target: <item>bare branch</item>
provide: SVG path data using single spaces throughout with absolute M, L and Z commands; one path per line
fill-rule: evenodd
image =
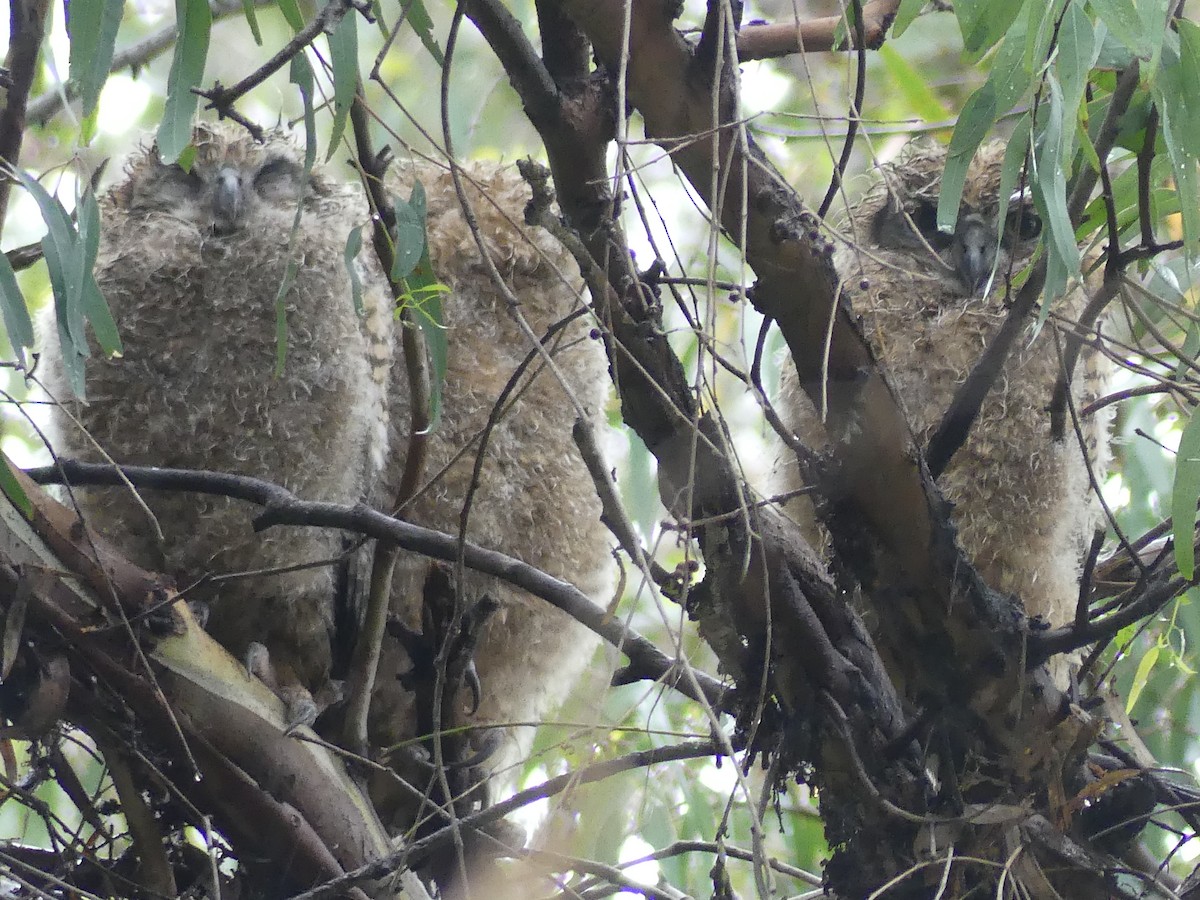
M 851 31 L 852 40 L 837 43 L 837 32 L 845 24 L 845 18 L 839 15 L 799 22 L 748 24 L 741 29 L 737 42 L 739 59 L 745 61 L 785 56 L 790 54 L 864 48 L 874 50 L 882 45 L 901 0 L 876 0 L 864 5 L 859 21 Z
M 122 475 L 137 487 L 184 491 L 235 498 L 263 506 L 265 511 L 253 521 L 256 531 L 276 525 L 291 525 L 338 528 L 380 540 L 391 541 L 403 549 L 448 562 L 457 560 L 458 537 L 397 520 L 364 506 L 347 507 L 338 504 L 301 501 L 284 488 L 256 478 L 222 473 L 126 466 L 118 469 L 107 465 L 60 461 L 60 466 L 32 469 L 26 474 L 37 483 L 123 486 Z M 696 700 L 676 664 L 641 635 L 616 620 L 575 587 L 501 553 L 467 542 L 463 551 L 467 567 L 500 578 L 561 609 L 624 653 L 645 677 L 663 682 Z M 704 699 L 718 707 L 722 705 L 727 691 L 715 678 L 696 672 Z

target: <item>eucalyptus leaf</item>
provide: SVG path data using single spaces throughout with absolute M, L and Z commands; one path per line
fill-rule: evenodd
M 433 33 L 433 22 L 426 9 L 423 0 L 412 0 L 407 11 L 407 19 L 429 54 L 441 68 L 444 64 L 444 55 Z
M 1132 0 L 1089 0 L 1089 4 L 1106 26 L 1114 38 L 1123 44 L 1134 54 L 1144 59 L 1148 59 L 1152 51 L 1153 36 L 1147 33 L 1143 20 Z
M 901 0 L 892 24 L 892 38 L 899 38 L 915 20 L 924 6 L 925 0 Z
M 24 367 L 25 363 L 24 349 L 32 349 L 34 342 L 32 323 L 23 295 L 20 289 L 13 269 L 6 254 L 0 252 L 0 309 L 9 343 L 19 364 Z
M 357 16 L 351 7 L 328 37 L 331 59 L 334 90 L 334 116 L 326 162 L 332 157 L 340 144 L 355 97 L 358 81 L 358 57 Z
M 356 226 L 349 232 L 343 255 L 345 266 L 351 282 L 353 308 L 357 314 L 361 315 L 363 311 L 362 298 L 363 294 L 361 278 L 360 278 L 356 261 L 362 247 L 362 226 Z
M 212 16 L 207 0 L 176 0 L 177 27 L 178 31 L 171 68 L 168 77 L 166 100 L 162 122 L 157 133 L 156 143 L 162 160 L 168 163 L 174 162 L 190 143 L 198 99 L 192 89 L 198 87 L 203 76 L 208 51 Z
M 78 85 L 84 118 L 91 117 L 96 108 L 100 93 L 109 75 L 114 54 L 115 43 L 124 8 L 124 0 L 73 0 L 68 6 L 67 31 L 70 42 L 69 69 L 70 79 Z
M 255 0 L 242 0 L 243 11 L 253 38 L 257 46 L 262 46 L 263 42 L 261 31 L 258 24 L 255 6 Z
M 1181 434 L 1176 460 L 1174 481 L 1171 494 L 1171 512 L 1175 562 L 1181 576 L 1190 581 L 1195 573 L 1193 538 L 1197 503 L 1200 498 L 1200 416 L 1192 415 Z
M 424 217 L 421 209 L 415 207 L 409 202 L 396 198 L 394 204 L 396 228 L 393 265 L 390 275 L 393 282 L 407 278 L 421 260 L 426 244 Z

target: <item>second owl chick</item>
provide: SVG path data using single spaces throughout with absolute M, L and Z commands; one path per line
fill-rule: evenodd
M 575 585 L 593 597 L 602 597 L 611 584 L 613 564 L 595 490 L 570 436 L 576 411 L 555 376 L 536 359 L 512 395 L 487 445 L 467 529 L 467 540 L 501 551 Z M 532 349 L 486 270 L 460 208 L 449 171 L 429 163 L 397 164 L 388 176 L 391 193 L 408 198 L 414 180 L 420 180 L 427 196 L 429 250 L 438 280 L 450 286 L 444 313 L 449 351 L 441 420 L 430 436 L 424 489 L 399 515 L 426 526 L 457 534 L 482 430 L 511 377 Z M 483 693 L 478 711 L 465 722 L 499 726 L 536 721 L 561 701 L 598 645 L 593 634 L 552 606 L 498 580 L 470 572 L 458 588 L 463 602 L 474 602 L 487 593 L 499 608 L 486 622 L 474 657 Z M 521 304 L 519 309 L 539 338 L 553 324 L 581 310 L 577 266 L 561 246 L 542 231 L 521 226 L 530 190 L 513 168 L 474 163 L 465 169 L 469 197 L 495 264 Z M 608 381 L 604 345 L 589 337 L 589 321 L 580 317 L 546 345 L 567 382 L 600 428 Z M 393 643 L 383 663 L 372 708 L 372 743 L 388 746 L 415 736 L 411 697 L 396 678 L 411 666 L 406 653 Z M 410 554 L 397 565 L 392 594 L 392 611 L 412 628 L 419 629 L 428 560 Z M 392 455 L 384 476 L 385 496 L 394 496 L 402 475 L 409 417 L 409 400 L 402 370 L 396 367 L 390 401 Z M 532 730 L 503 726 L 492 731 L 502 741 L 487 765 L 493 772 L 520 759 L 528 748 Z
M 351 504 L 360 500 L 384 454 L 382 359 L 372 368 L 367 331 L 390 328 L 384 294 L 368 293 L 364 318 L 356 314 L 342 253 L 348 232 L 367 213 L 360 189 L 334 183 L 319 169 L 304 177 L 302 154 L 287 134 L 272 131 L 262 144 L 235 125 L 200 124 L 192 135 L 197 154 L 189 170 L 162 163 L 153 145 L 128 161 L 126 178 L 101 201 L 104 228 L 94 274 L 118 324 L 126 351 L 120 359 L 91 358 L 86 369 L 87 404 L 71 400 L 56 341 L 44 341 L 46 384 L 63 405 L 54 415 L 56 453 L 101 462 L 107 454 L 118 463 L 224 471 L 277 481 L 301 498 Z M 208 630 L 236 655 L 256 644 L 266 645 L 298 717 L 316 714 L 303 690 L 318 691 L 330 676 L 335 580 L 330 561 L 342 552 L 342 535 L 315 528 L 272 528 L 258 535 L 251 528 L 255 507 L 226 498 L 147 490 L 141 493 L 148 511 L 125 488 L 77 492 L 85 519 L 142 566 L 174 575 L 182 587 L 207 573 L 222 574 L 315 563 L 316 567 L 202 585 L 189 596 L 208 602 Z M 276 300 L 294 262 L 294 278 L 282 299 L 288 328 L 283 374 L 276 378 Z M 298 205 L 302 215 L 293 240 L 293 224 Z
M 997 225 L 1003 145 L 986 145 L 971 163 L 955 235 L 937 232 L 936 213 L 945 154 L 917 143 L 896 164 L 885 167 L 882 182 L 851 211 L 852 245 L 839 250 L 834 260 L 849 299 L 915 433 L 917 445 L 924 450 L 956 393 L 1007 316 L 1006 275 L 1027 263 L 1041 226 L 1027 199 L 1014 198 L 1002 227 Z M 938 480 L 969 558 L 992 588 L 1019 596 L 1028 615 L 1059 627 L 1074 618 L 1082 558 L 1100 517 L 1088 476 L 1088 462 L 1102 476 L 1108 461 L 1107 421 L 1103 413 L 1081 421 L 1087 458 L 1072 430 L 1064 441 L 1051 440 L 1049 405 L 1061 369 L 1054 324 L 1048 321 L 1033 339 L 1019 338 L 966 439 Z M 782 374 L 782 412 L 788 425 L 812 446 L 823 446 L 822 426 L 789 358 Z M 1107 370 L 1103 359 L 1085 354 L 1072 382 L 1072 400 L 1079 410 L 1101 393 Z M 1052 307 L 1069 321 L 1077 317 L 1088 299 L 1078 287 Z M 822 543 L 810 510 L 800 513 L 817 547 Z M 788 488 L 800 487 L 801 480 L 793 462 L 785 468 Z

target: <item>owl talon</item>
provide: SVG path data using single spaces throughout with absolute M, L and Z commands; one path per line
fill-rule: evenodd
M 258 642 L 251 642 L 247 647 L 244 659 L 244 666 L 249 675 L 256 677 L 270 688 L 275 694 L 280 693 L 274 669 L 271 663 L 269 652 L 265 645 Z
M 322 710 L 307 689 L 295 682 L 280 678 L 271 660 L 267 647 L 259 642 L 252 642 L 248 645 L 244 662 L 248 673 L 261 681 L 284 703 L 287 723 L 284 733 L 289 735 L 302 726 L 312 726 Z
M 312 726 L 317 720 L 320 710 L 310 693 L 302 687 L 297 685 L 276 693 L 285 704 L 286 709 L 287 725 L 284 731 L 285 736 L 289 736 L 302 726 Z
M 471 698 L 471 703 L 468 714 L 472 716 L 478 711 L 482 700 L 482 685 L 473 657 L 467 663 L 463 674 L 463 678 L 470 692 Z

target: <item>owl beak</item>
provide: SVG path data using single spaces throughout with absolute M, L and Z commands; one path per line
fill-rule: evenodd
M 970 214 L 961 218 L 953 240 L 952 249 L 952 260 L 957 273 L 966 287 L 974 294 L 978 294 L 986 287 L 996 261 L 996 233 L 980 216 Z
M 214 231 L 218 234 L 230 234 L 240 227 L 245 205 L 241 181 L 238 171 L 232 168 L 223 168 L 216 175 L 213 202 Z
M 958 273 L 965 285 L 974 293 L 978 294 L 983 288 L 991 273 L 991 260 L 987 259 L 990 254 L 981 253 L 975 248 L 966 248 L 958 263 Z

